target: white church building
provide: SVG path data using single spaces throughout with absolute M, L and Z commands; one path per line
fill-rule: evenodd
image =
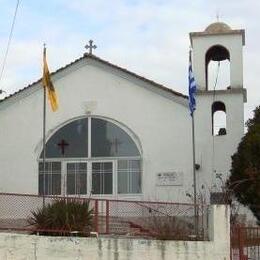
M 125 199 L 190 202 L 193 189 L 192 142 L 191 120 L 187 96 L 111 63 L 91 54 L 85 54 L 78 59 L 52 73 L 51 77 L 59 100 L 59 109 L 53 113 L 47 105 L 46 146 L 46 173 L 43 173 L 42 153 L 43 149 L 42 127 L 43 113 L 43 88 L 40 80 L 5 98 L 0 101 L 0 192 L 13 192 L 17 193 L 103 197 L 117 199 Z M 244 102 L 246 102 L 246 91 L 243 87 L 243 47 L 245 43 L 245 30 L 233 30 L 226 24 L 217 22 L 208 26 L 203 32 L 190 32 L 190 39 L 193 52 L 193 70 L 197 84 L 197 108 L 194 115 L 195 121 L 196 173 L 198 194 L 202 194 L 208 201 L 210 193 L 220 192 L 231 168 L 231 155 L 235 152 L 244 132 Z M 211 61 L 225 61 L 230 61 L 230 86 L 224 86 L 220 89 L 210 89 L 208 83 L 208 66 Z M 222 126 L 216 132 L 215 115 L 218 111 L 225 114 Z

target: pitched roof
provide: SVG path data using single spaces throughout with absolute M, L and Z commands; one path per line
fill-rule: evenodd
M 179 97 L 183 97 L 185 99 L 189 98 L 187 96 L 181 93 L 175 91 L 163 85 L 139 75 L 126 69 L 102 59 L 92 54 L 87 54 L 86 52 L 83 56 L 64 66 L 55 71 L 50 74 L 52 76 L 60 72 L 61 71 L 65 70 L 69 67 L 84 59 L 91 59 L 113 68 L 119 70 L 147 83 L 148 83 L 162 90 Z M 1 100 L 0 99 L 0 103 L 1 103 L 10 98 L 19 94 L 25 90 L 26 90 L 33 87 L 42 80 L 41 79 L 41 78 L 36 81 L 17 91 L 13 93 Z

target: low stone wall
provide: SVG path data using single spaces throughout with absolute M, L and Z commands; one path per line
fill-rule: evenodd
M 214 206 L 212 209 L 211 223 L 212 227 L 211 232 L 211 241 L 164 241 L 122 237 L 109 237 L 89 238 L 67 237 L 52 237 L 31 235 L 8 233 L 0 233 L 0 260 L 50 260 L 54 259 L 89 260 L 142 260 L 146 259 L 153 260 L 170 260 L 189 259 L 193 260 L 197 259 L 214 260 L 228 260 L 230 255 L 229 232 L 229 211 L 228 207 L 222 206 Z

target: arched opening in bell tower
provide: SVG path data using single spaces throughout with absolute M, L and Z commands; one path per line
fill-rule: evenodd
M 206 90 L 213 90 L 226 89 L 231 86 L 230 85 L 230 54 L 228 50 L 224 47 L 220 45 L 217 45 L 213 46 L 207 51 L 205 59 L 206 69 L 205 67 L 206 73 L 205 71 L 206 77 Z
M 212 135 L 217 136 L 227 135 L 226 122 L 226 107 L 224 103 L 220 101 L 217 101 L 212 104 Z

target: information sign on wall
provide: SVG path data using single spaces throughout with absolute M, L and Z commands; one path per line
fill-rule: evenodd
M 182 186 L 183 184 L 183 172 L 179 171 L 171 171 L 167 172 L 163 172 L 157 173 L 156 180 L 156 185 L 159 186 Z

